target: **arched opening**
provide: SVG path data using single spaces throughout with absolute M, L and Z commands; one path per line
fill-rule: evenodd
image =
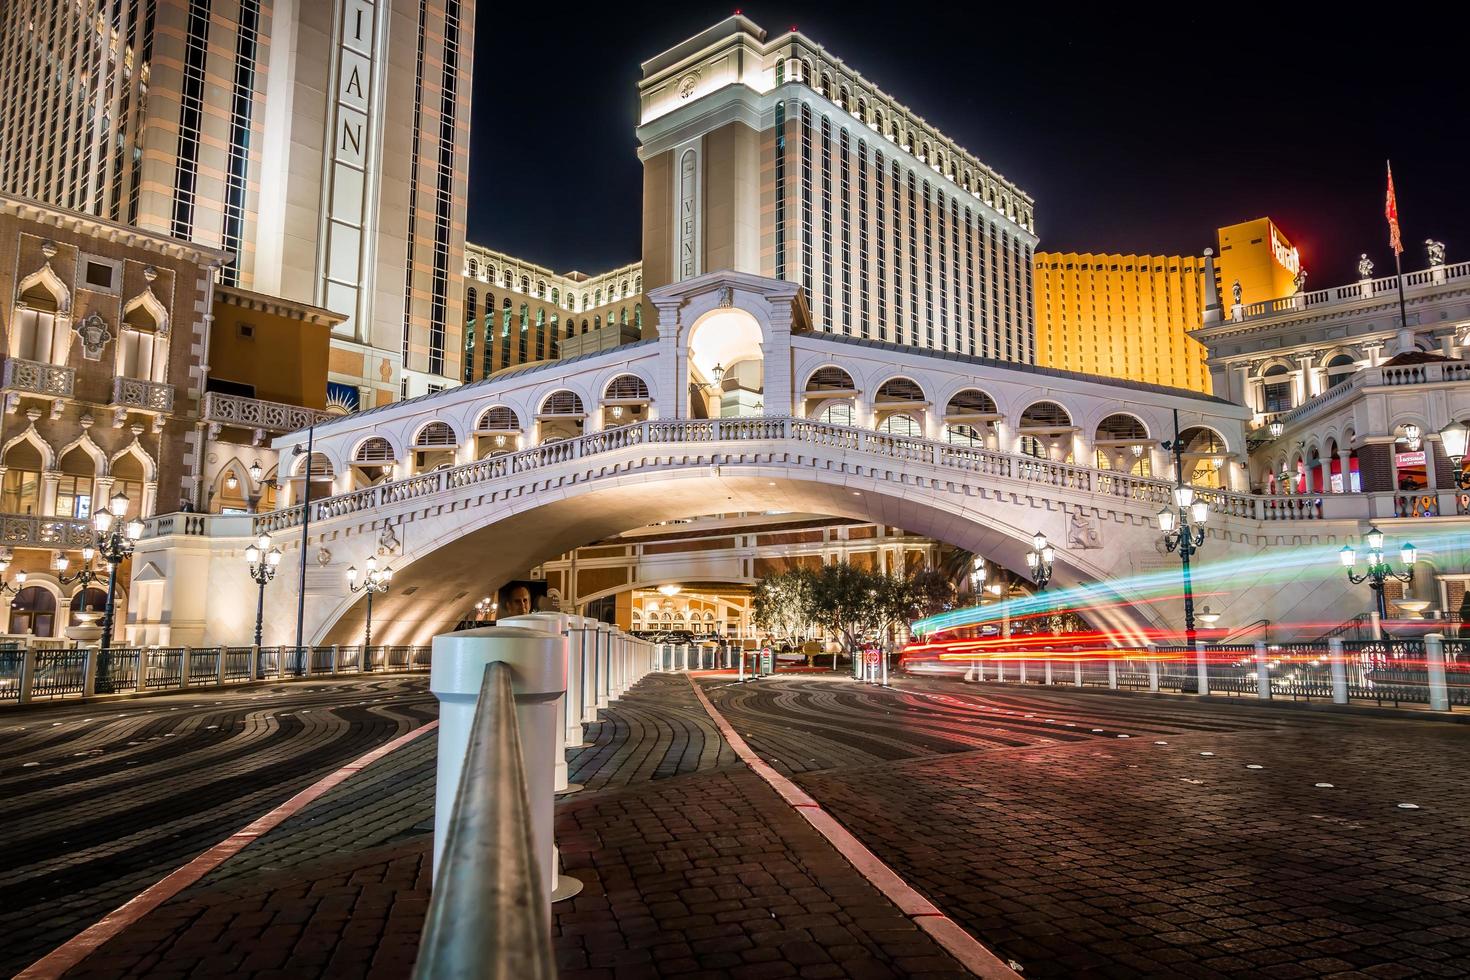
M 570 390 L 561 390 L 548 395 L 542 402 L 536 418 L 538 425 L 538 444 L 544 444 L 580 436 L 584 428 L 586 413 L 580 396 Z
M 1052 401 L 1040 401 L 1034 403 L 1024 410 L 1020 417 L 1018 427 L 1021 453 L 1040 459 L 1048 459 L 1069 463 L 1073 461 L 1072 443 L 1076 428 L 1067 409 Z
M 763 413 L 764 365 L 761 328 L 753 316 L 744 310 L 723 307 L 702 315 L 691 328 L 688 341 L 690 417 L 699 418 L 756 416 Z
M 34 276 L 34 281 L 21 292 L 13 314 L 10 335 L 10 353 L 12 357 L 45 363 L 64 364 L 69 346 L 70 336 L 60 319 L 66 299 L 64 289 L 58 280 L 54 284 L 47 282 L 47 277 L 54 278 L 47 267 L 43 275 Z
M 109 494 L 109 498 L 114 497 L 120 492 L 128 497 L 128 505 L 125 520 L 147 516 L 144 512 L 144 502 L 146 471 L 141 460 L 132 453 L 126 453 L 113 462 L 112 469 L 113 482 Z
M 359 445 L 353 455 L 350 470 L 352 489 L 365 488 L 393 478 L 396 455 L 392 446 L 386 438 L 374 436 L 369 438 Z M 315 499 L 316 493 L 315 489 L 312 495 Z
M 1327 388 L 1330 389 L 1350 379 L 1359 369 L 1358 362 L 1351 355 L 1343 353 L 1333 356 L 1326 364 Z
M 613 378 L 605 388 L 602 397 L 603 427 L 611 427 L 630 424 L 645 419 L 651 399 L 646 382 L 638 375 L 624 374 Z
M 853 425 L 855 417 L 854 404 L 858 393 L 850 374 L 842 368 L 830 365 L 819 368 L 811 374 L 804 387 L 803 398 L 807 406 L 807 417 L 830 424 Z
M 519 448 L 521 429 L 520 421 L 514 410 L 506 406 L 494 406 L 481 413 L 477 421 L 474 434 L 477 460 L 512 452 Z
M 232 459 L 219 474 L 214 488 L 211 510 L 216 513 L 231 514 L 246 513 L 250 511 L 248 496 L 250 491 L 248 475 L 238 461 Z
M 1284 365 L 1276 364 L 1269 367 L 1263 372 L 1262 399 L 1262 411 L 1267 414 L 1275 414 L 1287 412 L 1293 407 L 1292 386 L 1289 371 Z
M 1222 473 L 1230 455 L 1223 439 L 1212 427 L 1195 426 L 1184 429 L 1180 435 L 1185 482 L 1196 486 L 1225 489 L 1226 485 Z M 1305 489 L 1305 485 L 1294 488 L 1294 492 Z
M 919 436 L 924 435 L 924 417 L 929 404 L 921 386 L 912 379 L 900 376 L 890 378 L 879 385 L 874 396 L 873 409 L 874 428 L 880 431 L 898 435 Z M 898 421 L 890 422 L 895 416 L 902 416 Z
M 944 416 L 945 440 L 952 444 L 983 448 L 995 448 L 997 439 L 995 424 L 1001 417 L 993 398 L 979 389 L 969 388 L 955 393 L 947 402 Z
M 40 514 L 42 509 L 41 490 L 41 474 L 44 467 L 44 460 L 38 448 L 28 440 L 21 440 L 4 453 L 5 472 L 3 480 L 3 490 L 0 494 L 0 512 L 21 515 Z
M 318 452 L 310 454 L 310 473 L 311 489 L 310 496 L 313 501 L 318 501 L 333 495 L 335 474 L 333 465 L 328 457 Z M 302 454 L 294 459 L 290 481 L 292 505 L 301 504 L 305 498 L 305 490 L 308 468 L 308 455 Z
M 422 427 L 414 437 L 412 448 L 414 473 L 422 473 L 454 465 L 459 441 L 452 427 L 443 421 L 435 420 Z
M 1104 418 L 1097 426 L 1094 437 L 1097 468 L 1114 470 L 1140 476 L 1151 476 L 1150 450 L 1153 444 L 1142 421 L 1135 416 L 1125 413 L 1115 413 Z
M 71 599 L 67 625 L 72 627 L 90 625 L 97 622 L 105 611 L 106 590 L 96 587 L 87 587 L 74 594 Z
M 1394 440 L 1393 451 L 1394 485 L 1399 492 L 1414 493 L 1426 490 L 1429 486 L 1427 470 L 1427 447 L 1423 439 L 1424 434 L 1423 427 L 1412 421 L 1396 425 L 1393 430 Z
M 56 635 L 56 620 L 57 600 L 55 594 L 43 587 L 34 585 L 21 588 L 10 603 L 9 633 L 20 635 L 30 635 L 38 637 L 52 637 Z
M 148 306 L 141 303 L 132 307 L 124 316 L 119 341 L 117 373 L 123 377 L 156 382 L 164 382 L 166 374 L 166 348 L 160 323 Z

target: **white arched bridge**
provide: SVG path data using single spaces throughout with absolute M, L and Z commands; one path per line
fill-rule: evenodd
M 359 642 L 365 625 L 361 597 L 348 592 L 345 570 L 375 554 L 395 567 L 393 589 L 374 600 L 375 641 L 413 644 L 452 627 L 486 590 L 556 555 L 636 527 L 714 513 L 801 512 L 878 522 L 950 543 L 1020 570 L 1033 532 L 1042 530 L 1058 548 L 1053 586 L 1100 584 L 1111 599 L 1089 612 L 1098 624 L 1122 632 L 1177 623 L 1177 606 L 1139 582 L 1173 562 L 1162 556 L 1155 516 L 1173 493 L 1173 462 L 1160 448 L 1179 418 L 1186 474 L 1211 509 L 1205 563 L 1355 539 L 1368 515 L 1351 512 L 1360 500 L 1243 494 L 1247 409 L 1191 392 L 876 343 L 809 331 L 795 285 L 741 274 L 716 273 L 653 292 L 663 329 L 660 337 L 571 359 L 530 365 L 466 386 L 333 420 L 279 439 L 284 508 L 252 516 L 173 515 L 153 520 L 135 559 L 132 640 L 138 643 L 234 642 L 250 633 L 256 603 L 242 551 L 262 531 L 286 552 L 279 577 L 266 589 L 266 643 L 294 642 L 301 563 L 305 561 L 305 642 Z M 1213 602 L 1235 622 L 1344 619 L 1362 606 L 1345 581 L 1307 565 L 1259 589 L 1245 582 Z

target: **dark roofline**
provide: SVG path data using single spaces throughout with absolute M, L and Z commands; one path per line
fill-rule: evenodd
M 1065 380 L 1072 380 L 1209 402 L 1239 408 L 1243 407 L 1226 399 L 1187 389 L 1021 363 L 934 350 L 887 342 L 816 331 L 811 331 L 792 335 L 801 338 L 910 354 L 926 358 L 951 361 L 1004 371 L 1016 371 Z

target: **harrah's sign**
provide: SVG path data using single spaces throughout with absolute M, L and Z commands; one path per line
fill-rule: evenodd
M 1274 226 L 1270 230 L 1271 243 L 1274 256 L 1278 263 L 1295 276 L 1299 274 L 1301 267 L 1299 254 L 1297 249 L 1290 246 L 1282 240 Z

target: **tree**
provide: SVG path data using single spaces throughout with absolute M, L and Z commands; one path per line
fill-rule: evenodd
M 788 571 L 763 577 L 758 581 L 752 599 L 752 619 L 761 629 L 798 647 L 812 636 L 816 626 L 812 598 L 816 574 L 809 569 L 798 566 Z

